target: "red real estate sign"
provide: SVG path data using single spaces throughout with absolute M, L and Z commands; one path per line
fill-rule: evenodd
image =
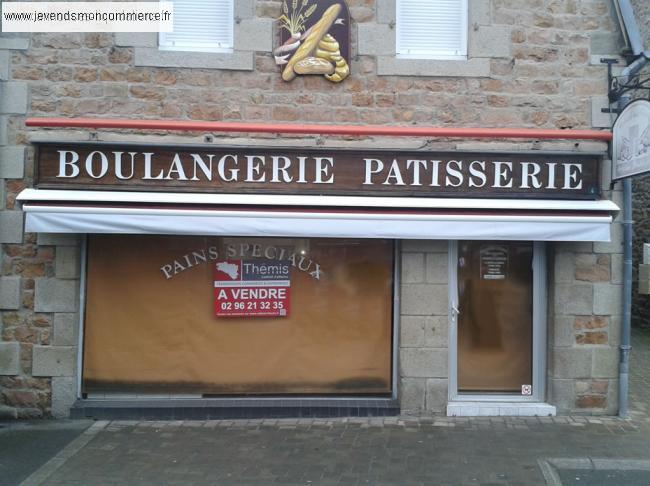
M 220 317 L 285 317 L 289 315 L 290 293 L 290 271 L 291 265 L 289 261 L 271 260 L 225 260 L 214 262 L 214 294 L 215 316 Z

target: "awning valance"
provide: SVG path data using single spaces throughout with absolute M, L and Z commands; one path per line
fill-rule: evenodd
M 609 200 L 590 201 L 381 197 L 161 193 L 25 189 L 18 197 L 26 214 L 26 231 L 52 233 L 100 233 L 310 237 L 333 237 L 419 239 L 532 240 L 539 241 L 609 241 L 612 218 L 618 207 Z

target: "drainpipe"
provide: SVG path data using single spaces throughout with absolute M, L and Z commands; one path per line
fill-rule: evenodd
M 623 197 L 624 201 L 623 208 L 624 250 L 623 257 L 623 314 L 620 349 L 619 374 L 619 416 L 623 418 L 628 418 L 629 372 L 629 357 L 631 349 L 631 317 L 632 295 L 632 244 L 633 240 L 632 229 L 633 225 L 632 214 L 632 181 L 630 177 L 623 179 Z M 622 109 L 629 100 L 619 100 L 619 108 Z
M 629 359 L 631 348 L 631 316 L 632 294 L 632 244 L 633 240 L 632 227 L 632 181 L 630 176 L 623 180 L 623 228 L 624 232 L 623 275 L 623 316 L 621 334 L 619 370 L 619 416 L 626 419 L 629 415 L 628 403 L 629 391 Z M 649 51 L 643 51 L 642 44 L 633 10 L 629 0 L 617 0 L 615 4 L 622 27 L 623 32 L 636 59 L 625 68 L 619 78 L 620 84 L 625 84 L 649 62 L 650 58 Z M 619 114 L 630 101 L 630 95 L 620 95 L 617 101 Z

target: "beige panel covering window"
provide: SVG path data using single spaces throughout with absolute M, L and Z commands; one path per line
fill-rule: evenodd
M 532 270 L 533 244 L 529 242 L 496 241 L 492 242 L 460 241 L 459 246 L 458 272 L 460 313 L 458 321 L 458 387 L 460 392 L 474 393 L 481 392 L 522 394 L 522 385 L 532 385 L 532 357 L 533 323 L 532 319 L 533 297 L 533 275 Z
M 83 373 L 83 392 L 88 393 L 122 392 L 137 393 L 197 393 L 205 395 L 279 394 L 389 394 L 391 389 L 393 278 L 393 242 L 387 240 L 243 238 L 179 236 L 112 235 L 89 237 Z M 288 317 L 215 317 L 213 299 L 213 265 L 223 258 L 250 258 L 254 247 L 284 249 L 284 255 L 296 254 L 296 266 L 291 269 L 291 309 Z M 320 267 L 320 279 L 312 276 L 317 263 Z M 207 263 L 196 256 L 206 255 Z M 218 260 L 211 260 L 216 250 Z

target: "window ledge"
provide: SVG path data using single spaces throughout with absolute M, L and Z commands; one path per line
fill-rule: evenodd
M 377 56 L 377 71 L 378 75 L 421 76 L 467 77 L 489 77 L 490 73 L 490 58 L 476 58 L 465 60 L 446 60 L 397 58 L 392 56 Z
M 424 60 L 449 61 L 447 60 L 466 61 L 468 59 L 467 55 L 443 55 L 421 54 L 402 54 L 398 53 L 395 57 L 399 59 Z
M 235 51 L 231 54 L 225 53 L 201 52 L 176 51 L 162 50 L 156 48 L 139 47 L 135 49 L 135 66 L 159 67 L 197 68 L 253 71 L 254 67 L 254 56 L 252 51 Z

